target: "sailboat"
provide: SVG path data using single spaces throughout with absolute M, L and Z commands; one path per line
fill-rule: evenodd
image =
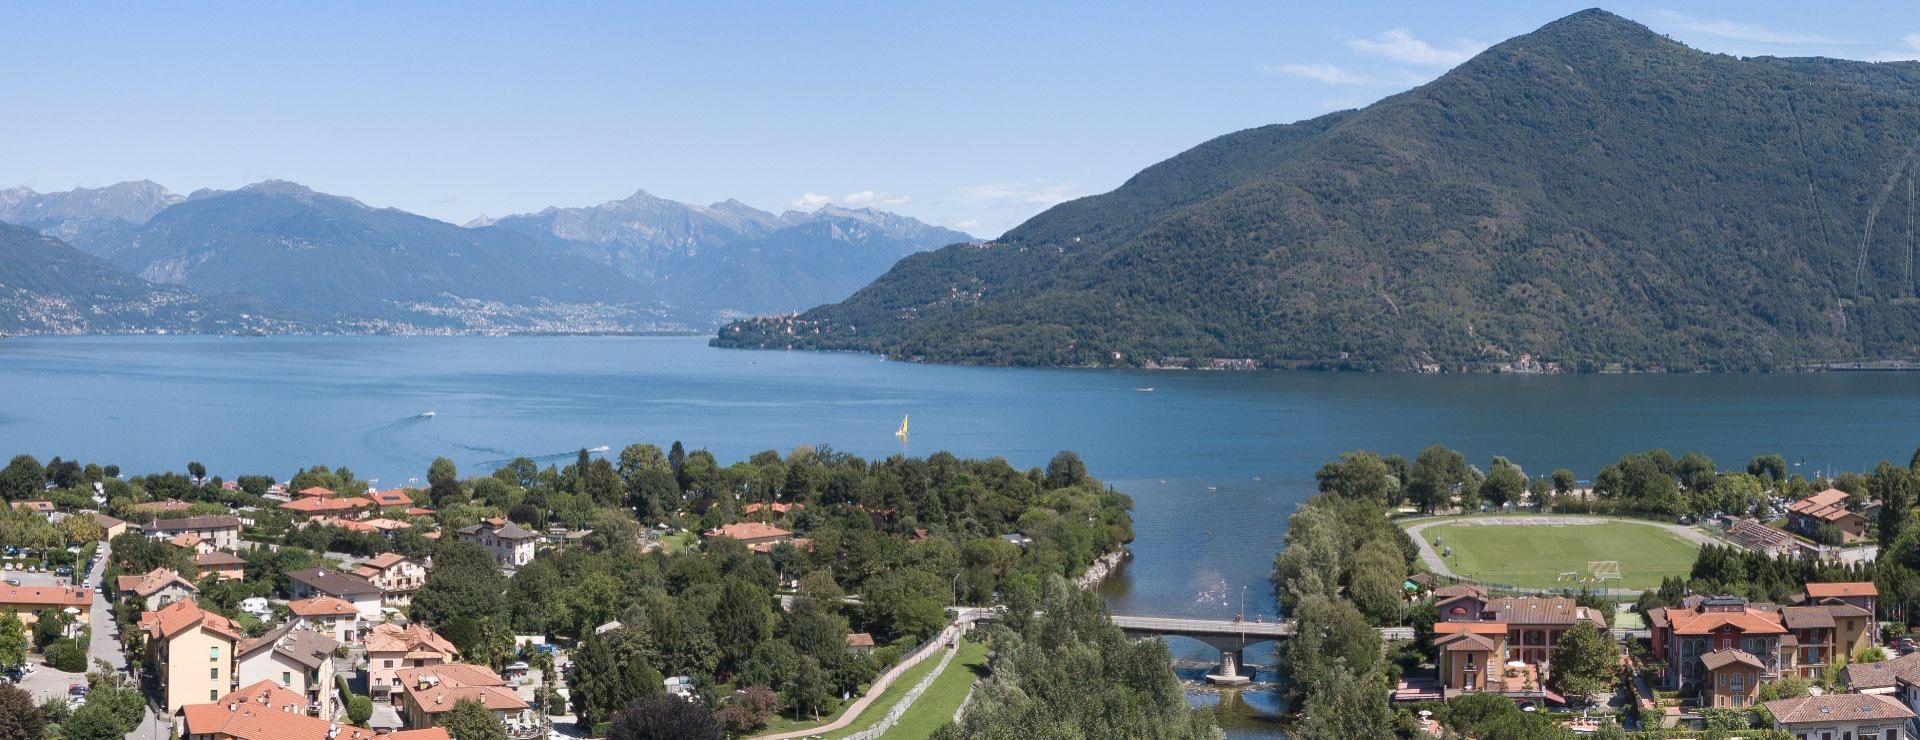
M 899 429 L 896 431 L 895 436 L 903 440 L 909 438 L 909 416 L 904 415 Z

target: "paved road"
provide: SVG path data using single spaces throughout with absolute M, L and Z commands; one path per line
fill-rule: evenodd
M 1722 545 L 1726 543 L 1700 530 L 1682 525 L 1627 518 L 1616 518 L 1570 515 L 1515 515 L 1488 517 L 1456 517 L 1436 518 L 1406 527 L 1407 534 L 1418 544 L 1421 559 L 1431 571 L 1437 574 L 1463 580 L 1474 580 L 1455 573 L 1422 533 L 1428 528 L 1436 525 L 1459 524 L 1486 526 L 1578 526 L 1612 522 L 1621 522 L 1662 528 L 1678 537 L 1700 545 Z M 1642 589 L 1611 588 L 1603 590 L 1606 596 L 1633 597 L 1643 593 Z M 1545 588 L 1515 588 L 1516 591 L 1535 593 L 1553 593 L 1563 589 Z
M 1111 615 L 1111 622 L 1124 629 L 1167 634 L 1192 635 L 1197 634 L 1220 635 L 1251 635 L 1265 637 L 1277 637 L 1292 636 L 1294 629 L 1293 621 L 1257 622 L 1209 619 L 1120 615 Z
M 807 737 L 833 732 L 847 727 L 854 723 L 862 712 L 871 705 L 902 672 L 924 660 L 946 650 L 962 633 L 964 626 L 992 615 L 993 610 L 985 608 L 960 608 L 955 620 L 913 654 L 879 676 L 871 685 L 867 693 L 851 704 L 835 721 L 815 727 L 781 733 L 755 736 L 753 740 L 782 740 Z
M 127 673 L 127 661 L 113 614 L 108 590 L 101 586 L 105 568 L 111 554 L 108 544 L 103 542 L 93 569 L 89 572 L 85 584 L 96 590 L 90 614 L 91 639 L 89 646 L 90 667 L 96 661 L 103 661 L 116 671 Z M 150 738 L 171 737 L 171 721 L 162 723 L 149 706 L 136 730 L 129 734 L 128 738 Z

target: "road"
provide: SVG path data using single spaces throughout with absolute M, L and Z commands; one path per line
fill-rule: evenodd
M 109 543 L 103 542 L 93 568 L 89 572 L 85 583 L 95 589 L 94 601 L 90 613 L 89 665 L 93 665 L 93 661 L 102 661 L 115 670 L 127 673 L 127 661 L 113 613 L 109 590 L 103 582 L 104 570 L 111 554 Z M 149 705 L 138 728 L 127 738 L 151 738 L 170 737 L 172 733 L 170 722 L 162 723 L 156 716 Z
M 901 673 L 923 660 L 947 652 L 947 648 L 958 639 L 967 625 L 992 615 L 994 610 L 987 608 L 957 607 L 955 620 L 913 654 L 904 659 L 875 679 L 866 693 L 846 708 L 835 721 L 815 727 L 781 733 L 755 736 L 753 740 L 783 740 L 808 737 L 832 732 L 846 728 L 859 719 L 859 715 L 874 702 Z

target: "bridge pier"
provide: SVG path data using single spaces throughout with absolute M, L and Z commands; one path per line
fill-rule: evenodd
M 1245 675 L 1241 675 L 1239 671 L 1244 664 L 1244 650 L 1239 648 L 1221 650 L 1221 661 L 1216 672 L 1209 674 L 1204 678 L 1210 683 L 1220 685 L 1242 685 L 1250 682 L 1252 677 L 1251 670 Z

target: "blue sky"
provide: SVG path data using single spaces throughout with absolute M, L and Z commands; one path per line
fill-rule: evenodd
M 690 3 L 310 4 L 262 3 L 106 4 L 8 2 L 0 8 L 0 187 L 24 185 L 44 191 L 148 177 L 180 192 L 276 177 L 452 221 L 621 198 L 637 189 L 700 204 L 732 197 L 773 211 L 831 202 L 879 206 L 990 237 L 1060 200 L 1110 190 L 1136 171 L 1215 135 L 1361 105 L 1431 79 L 1479 49 L 1587 6 L 1583 3 L 1491 2 L 1458 9 L 1435 3 Z M 1605 6 L 1697 48 L 1733 54 L 1821 55 L 1880 60 L 1920 58 L 1920 15 L 1909 2 L 1811 3 L 1720 2 Z

